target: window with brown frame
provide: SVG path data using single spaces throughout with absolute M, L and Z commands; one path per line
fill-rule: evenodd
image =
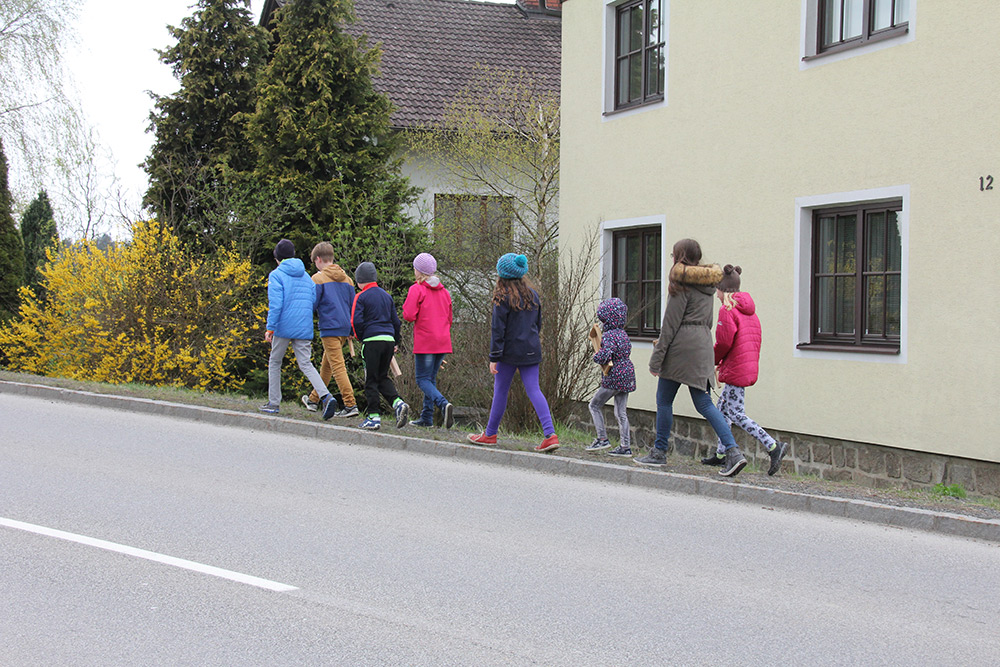
M 888 352 L 898 352 L 900 343 L 901 303 L 901 239 L 899 215 L 903 204 L 897 201 L 889 203 L 867 204 L 814 211 L 813 217 L 813 253 L 811 295 L 811 344 L 839 346 Z
M 663 100 L 665 87 L 665 36 L 662 29 L 662 0 L 633 0 L 615 7 L 615 109 L 622 109 Z
M 495 261 L 499 255 L 509 251 L 512 240 L 513 200 L 509 197 L 470 195 L 434 194 L 434 222 L 435 252 L 454 268 L 467 268 L 481 266 L 484 261 Z
M 857 47 L 875 40 L 892 37 L 905 33 L 908 29 L 909 0 L 819 0 L 818 11 L 817 54 L 826 53 Z
M 611 295 L 623 300 L 628 308 L 627 333 L 642 338 L 656 338 L 659 334 L 661 315 L 661 227 L 644 227 L 615 231 L 612 236 L 612 270 Z

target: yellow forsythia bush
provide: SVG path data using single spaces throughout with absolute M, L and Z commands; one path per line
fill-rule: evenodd
M 267 306 L 263 301 L 265 277 L 256 274 L 250 261 L 233 250 L 220 251 L 210 258 L 189 253 L 171 232 L 154 221 L 134 223 L 131 240 L 103 251 L 84 241 L 49 256 L 49 262 L 41 271 L 44 300 L 22 287 L 19 316 L 0 332 L 0 349 L 7 356 L 9 369 L 36 374 L 114 383 L 184 386 L 202 389 L 239 389 L 244 382 L 227 372 L 261 338 Z

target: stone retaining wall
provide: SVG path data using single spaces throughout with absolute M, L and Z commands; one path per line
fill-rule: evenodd
M 1000 464 L 934 454 L 921 453 L 872 444 L 821 437 L 768 429 L 772 436 L 791 445 L 783 464 L 783 470 L 834 481 L 847 481 L 875 488 L 893 487 L 914 488 L 929 488 L 937 484 L 960 485 L 970 494 L 1000 498 Z M 717 436 L 705 420 L 675 415 L 671 443 L 674 453 L 700 459 L 716 449 Z M 655 436 L 655 412 L 629 409 L 633 450 L 638 452 L 652 446 Z M 766 452 L 758 442 L 740 429 L 734 428 L 735 439 L 749 461 L 759 469 L 767 468 L 768 458 Z M 612 411 L 605 407 L 605 418 L 610 436 L 614 442 L 618 437 L 618 429 Z M 593 428 L 586 406 L 582 405 L 582 411 L 574 420 L 586 431 Z

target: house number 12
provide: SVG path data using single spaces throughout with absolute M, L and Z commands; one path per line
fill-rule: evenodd
M 993 190 L 993 185 L 994 177 L 991 175 L 987 175 L 987 176 L 979 178 L 980 184 L 980 191 L 984 191 Z

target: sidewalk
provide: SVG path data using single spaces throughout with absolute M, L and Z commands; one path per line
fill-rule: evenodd
M 380 432 L 363 431 L 354 427 L 325 422 L 303 409 L 300 418 L 266 415 L 235 409 L 199 406 L 162 400 L 92 392 L 49 385 L 0 379 L 0 392 L 190 420 L 212 424 L 314 438 L 441 456 L 451 456 L 475 461 L 702 496 L 757 504 L 763 507 L 812 512 L 890 526 L 916 529 L 1000 543 L 1000 509 L 979 505 L 962 505 L 958 511 L 938 507 L 941 503 L 901 498 L 883 498 L 878 490 L 811 484 L 806 481 L 744 474 L 732 479 L 719 478 L 714 469 L 699 468 L 695 462 L 670 456 L 665 470 L 651 470 L 625 462 L 606 462 L 566 447 L 551 455 L 531 452 L 528 443 L 511 442 L 515 447 L 520 444 L 526 449 L 485 448 L 463 443 L 464 432 L 433 430 L 425 432 L 410 428 L 397 430 L 390 426 Z

